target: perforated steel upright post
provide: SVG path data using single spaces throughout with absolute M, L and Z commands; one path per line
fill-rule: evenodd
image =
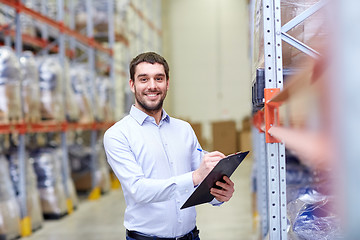
M 281 143 L 276 143 L 267 141 L 266 144 L 267 173 L 268 205 L 268 218 L 269 228 L 268 232 L 270 240 L 287 240 L 287 235 L 286 228 L 287 224 L 286 215 L 286 182 L 285 178 L 286 174 L 285 169 L 285 146 Z M 265 88 L 278 88 L 282 89 L 283 85 L 282 53 L 281 34 L 281 17 L 280 0 L 263 0 L 264 42 L 265 76 Z M 265 117 L 265 122 L 270 120 Z
M 67 133 L 65 128 L 61 132 L 61 138 L 62 160 L 61 158 L 62 164 L 62 176 L 65 193 L 67 199 L 67 203 L 68 213 L 71 213 L 73 209 L 72 203 L 70 199 L 70 190 L 68 186 L 69 172 L 69 161 L 68 156 L 67 137 Z M 61 28 L 60 28 L 58 40 L 59 52 L 59 57 L 60 63 L 63 69 L 67 68 L 66 64 L 65 51 L 65 34 Z M 57 0 L 57 21 L 59 24 L 63 24 L 64 16 L 64 0 Z M 66 82 L 64 77 L 63 82 L 62 96 L 64 109 L 65 118 L 66 120 L 66 99 L 67 95 L 66 88 Z
M 114 6 L 115 4 L 114 0 L 108 0 L 108 7 L 107 9 L 109 18 L 108 19 L 109 23 L 108 24 L 108 35 L 109 47 L 112 51 L 112 55 L 109 58 L 110 69 L 110 73 L 109 74 L 111 83 L 113 87 L 112 87 L 110 99 L 111 99 L 111 105 L 112 109 L 116 109 L 116 103 L 114 90 L 115 88 L 115 76 L 114 55 L 115 39 L 114 18 L 114 10 L 116 7 Z
M 21 218 L 21 236 L 27 236 L 31 234 L 31 224 L 30 219 L 28 215 L 27 203 L 26 198 L 27 200 L 26 177 L 27 177 L 25 153 L 25 132 L 20 132 L 18 137 L 19 141 L 18 148 L 18 156 L 19 160 L 18 164 L 19 172 L 19 184 L 18 182 L 20 210 Z M 23 48 L 22 42 L 21 21 L 20 19 L 21 11 L 16 10 L 15 19 L 16 30 L 15 43 L 15 48 L 16 54 L 19 59 L 22 54 Z
M 91 96 L 92 106 L 95 106 L 95 96 L 96 92 L 95 81 L 95 68 L 96 70 L 95 61 L 95 51 L 94 47 L 90 45 L 87 50 L 88 56 L 88 67 L 90 78 L 91 85 L 93 86 L 91 89 Z M 90 141 L 91 147 L 91 165 L 92 187 L 92 191 L 100 191 L 97 187 L 96 176 L 97 162 L 96 155 L 97 157 L 96 148 L 96 142 L 97 134 L 96 130 L 91 130 L 91 143 Z M 86 24 L 87 35 L 89 39 L 94 40 L 94 36 L 93 13 L 93 0 L 86 0 L 87 26 Z M 98 194 L 93 194 L 96 199 L 98 196 Z

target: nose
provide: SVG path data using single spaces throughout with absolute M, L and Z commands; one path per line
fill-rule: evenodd
M 156 83 L 155 79 L 151 78 L 148 85 L 148 89 L 156 89 Z

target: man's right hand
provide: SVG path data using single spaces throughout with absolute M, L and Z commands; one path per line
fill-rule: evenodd
M 216 151 L 212 152 L 211 152 L 204 155 L 201 163 L 198 169 L 194 171 L 192 175 L 194 186 L 196 186 L 202 182 L 203 180 L 216 165 L 220 160 L 226 157 L 223 153 Z

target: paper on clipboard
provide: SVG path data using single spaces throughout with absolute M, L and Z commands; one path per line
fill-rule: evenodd
M 220 160 L 216 166 L 213 169 L 205 178 L 196 189 L 183 205 L 180 209 L 182 209 L 201 204 L 210 202 L 214 197 L 214 196 L 210 194 L 210 188 L 215 187 L 215 183 L 223 178 L 224 175 L 230 177 L 236 169 L 245 158 L 249 152 L 249 151 L 245 152 L 241 152 L 234 154 L 228 156 Z

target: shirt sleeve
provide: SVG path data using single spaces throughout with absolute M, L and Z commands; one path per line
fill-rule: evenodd
M 119 131 L 107 131 L 104 136 L 104 146 L 108 161 L 114 172 L 120 181 L 125 194 L 129 194 L 134 201 L 138 203 L 151 203 L 165 201 L 176 198 L 177 196 L 190 193 L 194 189 L 192 177 L 192 172 L 168 178 L 169 179 L 157 179 L 145 178 L 144 174 L 141 167 L 137 162 L 134 155 L 131 150 L 128 142 L 125 136 Z

